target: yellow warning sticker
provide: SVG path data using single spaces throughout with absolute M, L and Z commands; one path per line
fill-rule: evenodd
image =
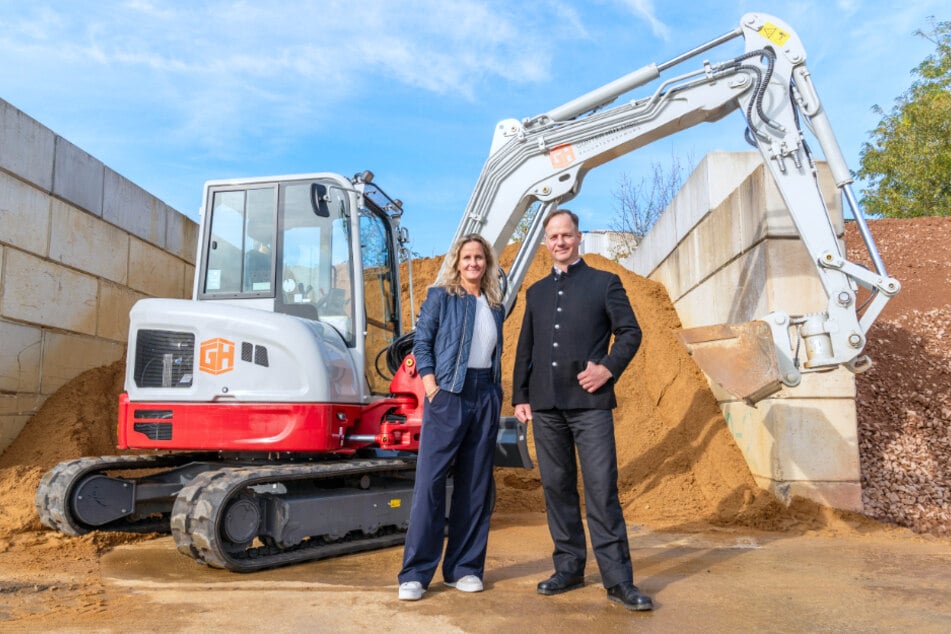
M 395 499 L 390 499 L 389 504 L 390 508 L 397 508 L 401 507 L 401 499 L 397 498 Z
M 784 46 L 792 34 L 780 28 L 774 24 L 768 22 L 763 25 L 759 32 L 767 39 L 780 46 Z

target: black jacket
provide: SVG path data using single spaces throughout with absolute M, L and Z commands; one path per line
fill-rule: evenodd
M 587 266 L 582 259 L 556 278 L 554 272 L 532 285 L 526 293 L 526 307 L 516 353 L 513 381 L 513 404 L 529 403 L 533 410 L 564 409 L 613 409 L 617 404 L 614 392 L 614 384 L 633 358 L 640 345 L 642 333 L 618 275 Z M 588 360 L 606 366 L 614 377 L 592 395 L 580 386 L 576 377 L 585 367 Z M 615 342 L 608 348 L 613 333 Z

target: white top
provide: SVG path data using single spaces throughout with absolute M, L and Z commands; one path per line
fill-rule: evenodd
M 477 303 L 472 341 L 469 354 L 467 368 L 491 368 L 498 337 L 494 317 L 483 293 L 477 299 Z

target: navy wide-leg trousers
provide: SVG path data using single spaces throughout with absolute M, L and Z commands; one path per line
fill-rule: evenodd
M 417 581 L 427 588 L 439 564 L 445 537 L 446 543 L 443 570 L 444 580 L 453 582 L 467 575 L 483 576 L 494 486 L 492 472 L 501 405 L 501 387 L 492 382 L 491 369 L 468 369 L 462 393 L 457 394 L 440 389 L 432 401 L 425 403 L 412 506 L 404 550 L 403 567 L 398 576 L 399 582 Z M 446 536 L 446 482 L 451 469 L 453 477 L 453 490 Z

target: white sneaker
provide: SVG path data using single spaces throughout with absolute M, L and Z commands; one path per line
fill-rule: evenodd
M 399 600 L 415 601 L 420 600 L 426 591 L 420 582 L 416 581 L 412 581 L 408 582 L 400 583 L 398 595 Z
M 479 592 L 483 591 L 483 583 L 481 579 L 474 575 L 467 575 L 453 582 L 445 581 L 445 585 L 464 592 Z

